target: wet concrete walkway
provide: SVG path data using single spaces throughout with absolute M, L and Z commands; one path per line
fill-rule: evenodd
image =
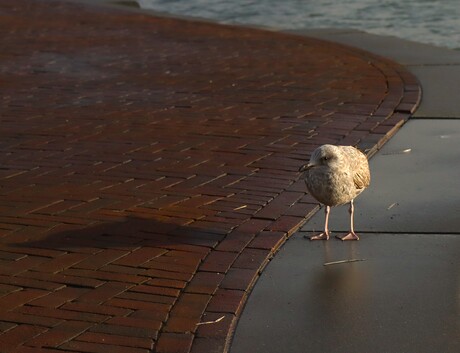
M 355 203 L 356 232 L 361 236 L 361 241 L 344 243 L 334 239 L 327 242 L 312 242 L 305 237 L 321 230 L 324 225 L 324 212 L 319 212 L 297 233 L 290 239 L 263 272 L 249 299 L 238 326 L 231 352 L 280 352 L 289 347 L 289 352 L 385 352 L 455 353 L 460 349 L 458 297 L 460 269 L 460 205 L 457 187 L 453 186 L 459 179 L 460 121 L 439 121 L 423 120 L 408 122 L 372 159 L 370 165 L 374 175 L 373 184 Z M 332 208 L 329 225 L 334 234 L 347 234 L 349 225 L 347 207 Z M 355 262 L 330 264 L 347 260 L 361 260 Z M 398 154 L 410 146 L 411 152 Z
M 400 65 L 358 50 L 301 36 L 152 16 L 134 11 L 69 2 L 20 0 L 0 3 L 2 46 L 0 57 L 1 124 L 0 155 L 0 345 L 2 353 L 103 352 L 143 353 L 154 352 L 223 352 L 252 285 L 271 256 L 317 207 L 296 172 L 315 147 L 324 143 L 356 144 L 371 154 L 398 129 L 414 109 L 419 99 L 419 88 L 413 76 Z M 216 324 L 199 324 L 220 319 Z
M 421 353 L 456 352 L 460 350 L 460 314 L 459 310 L 460 242 L 460 195 L 458 185 L 460 174 L 460 109 L 456 95 L 459 76 L 460 52 L 414 43 L 393 38 L 384 38 L 354 31 L 319 31 L 308 34 L 357 46 L 398 60 L 416 74 L 422 85 L 423 97 L 420 108 L 398 132 L 370 161 L 372 176 L 371 186 L 355 202 L 355 228 L 361 236 L 360 242 L 344 243 L 332 240 L 328 242 L 311 242 L 304 238 L 324 227 L 324 212 L 318 212 L 289 240 L 263 273 L 249 299 L 238 326 L 231 352 L 354 352 L 417 352 Z M 334 234 L 346 233 L 349 229 L 348 206 L 332 208 L 329 225 Z M 330 263 L 345 260 L 361 260 L 354 262 Z

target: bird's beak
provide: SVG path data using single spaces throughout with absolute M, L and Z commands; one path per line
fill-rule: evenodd
M 299 168 L 299 172 L 303 172 L 310 169 L 316 165 L 309 163 L 304 165 L 303 165 Z

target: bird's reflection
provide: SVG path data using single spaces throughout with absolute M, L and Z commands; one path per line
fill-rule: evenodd
M 305 306 L 312 321 L 316 323 L 317 334 L 324 335 L 324 330 L 331 330 L 342 333 L 338 336 L 356 335 L 359 327 L 365 325 L 363 317 L 368 317 L 367 313 L 371 299 L 370 293 L 372 292 L 371 269 L 367 261 L 362 262 L 344 263 L 329 266 L 317 265 L 313 270 L 313 281 L 307 290 L 309 303 Z M 323 245 L 324 255 L 324 263 L 359 258 L 359 243 L 355 242 L 341 243 L 325 241 Z M 334 336 L 334 339 L 342 339 Z

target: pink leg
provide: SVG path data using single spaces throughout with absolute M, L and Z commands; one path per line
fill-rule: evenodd
M 359 240 L 359 239 L 358 235 L 354 232 L 354 219 L 353 221 L 354 215 L 354 208 L 353 199 L 350 203 L 349 214 L 350 212 L 350 229 L 351 229 L 349 233 L 343 236 L 336 236 L 343 241 L 348 240 Z
M 328 240 L 330 235 L 328 227 L 328 223 L 330 210 L 330 206 L 326 206 L 325 209 L 325 221 L 324 232 L 317 235 L 313 236 L 310 237 L 310 240 Z

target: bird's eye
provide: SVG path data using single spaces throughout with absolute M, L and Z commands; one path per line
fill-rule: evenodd
M 328 160 L 328 157 L 323 157 L 323 160 L 326 161 Z

